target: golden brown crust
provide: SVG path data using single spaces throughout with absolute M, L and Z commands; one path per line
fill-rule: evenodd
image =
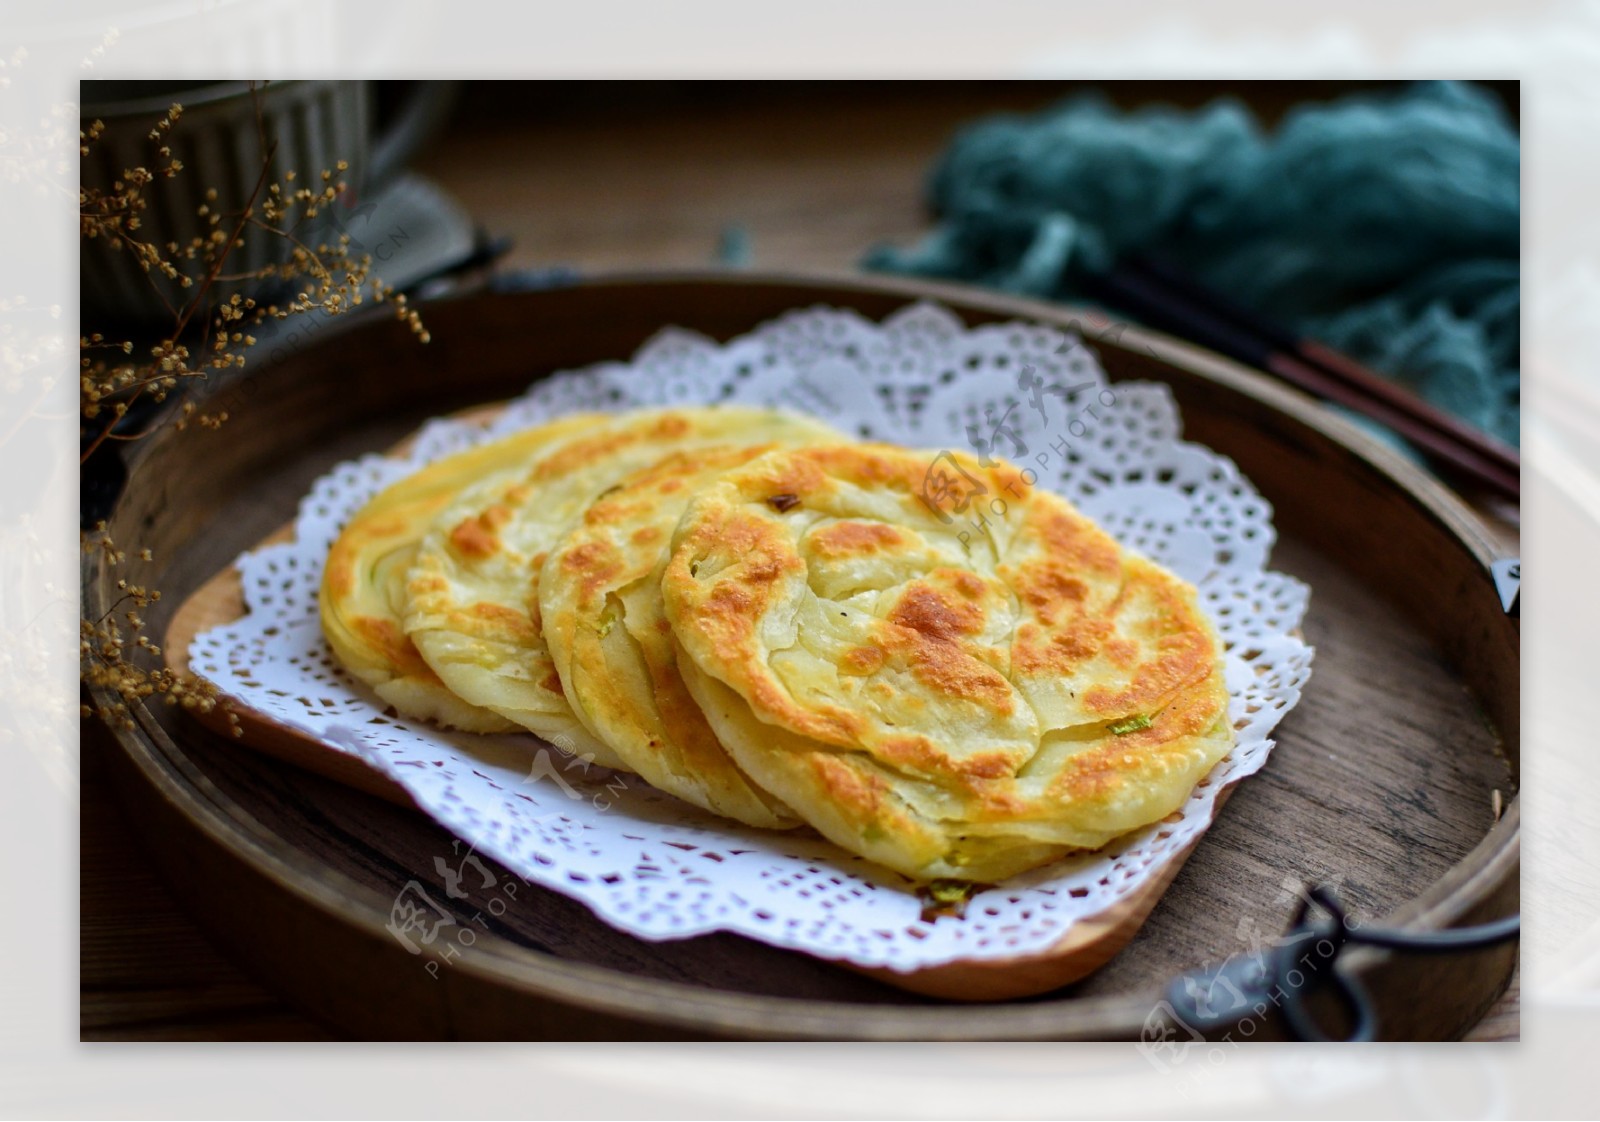
M 511 515 L 509 509 L 502 505 L 495 505 L 478 514 L 463 519 L 451 532 L 449 538 L 452 548 L 464 556 L 482 558 L 492 556 L 500 546 L 497 531 Z
M 842 521 L 825 526 L 810 536 L 813 548 L 819 556 L 834 559 L 873 554 L 887 551 L 904 543 L 904 535 L 892 526 L 876 522 Z
M 413 676 L 437 682 L 437 677 L 422 659 L 394 619 L 374 616 L 354 616 L 349 621 L 350 628 L 382 659 L 400 676 Z

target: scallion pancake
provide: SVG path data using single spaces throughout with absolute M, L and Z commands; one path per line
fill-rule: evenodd
M 837 844 L 914 878 L 993 882 L 1157 821 L 1178 808 L 1233 744 L 1220 645 L 1189 584 L 1122 548 L 1062 498 L 1031 487 L 1017 468 L 956 455 L 857 444 L 775 451 L 727 472 L 689 504 L 675 534 L 661 589 L 685 683 L 742 772 Z

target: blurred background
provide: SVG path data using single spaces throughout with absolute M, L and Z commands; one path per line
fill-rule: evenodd
M 451 111 L 418 163 L 491 235 L 505 236 L 507 268 L 600 270 L 721 265 L 769 270 L 869 270 L 962 281 L 1026 296 L 1096 305 L 1286 376 L 1274 358 L 1300 336 L 1327 345 L 1492 440 L 1483 456 L 1500 464 L 1486 476 L 1452 465 L 1452 481 L 1465 491 L 1515 499 L 1513 448 L 1520 443 L 1520 83 L 1240 82 L 463 82 Z M 1346 399 L 1336 407 L 1410 453 L 1423 446 L 1397 441 L 1378 413 Z M 1515 503 L 1504 503 L 1497 516 L 1515 522 Z M 379 101 L 404 99 L 406 90 L 387 88 Z M 1229 324 L 1230 302 L 1246 321 Z
M 1037 114 L 1077 95 L 1100 94 L 1122 111 L 1164 104 L 1193 111 L 1223 98 L 1238 101 L 1270 129 L 1297 107 L 1359 95 L 1400 94 L 1407 83 L 1363 81 L 1001 81 L 997 82 L 799 81 L 462 82 L 445 127 L 420 154 L 419 169 L 449 186 L 480 222 L 517 237 L 509 265 L 572 264 L 583 268 L 705 265 L 716 259 L 723 230 L 737 223 L 750 237 L 749 264 L 765 268 L 856 268 L 867 250 L 881 241 L 908 241 L 929 226 L 926 178 L 959 129 L 993 114 Z M 1519 81 L 1482 82 L 1513 122 L 1520 118 Z M 405 96 L 404 83 L 378 83 L 378 102 L 386 113 Z
M 203 185 L 223 185 L 215 210 L 241 209 L 255 184 L 260 134 L 277 138 L 276 169 L 311 173 L 348 160 L 349 191 L 294 234 L 307 243 L 346 234 L 385 282 L 418 297 L 441 294 L 495 269 L 497 284 L 551 284 L 602 271 L 728 267 L 773 271 L 889 273 L 971 283 L 1017 295 L 1092 305 L 1202 345 L 1307 389 L 1421 462 L 1424 456 L 1468 496 L 1498 497 L 1497 518 L 1515 524 L 1521 400 L 1521 219 L 1519 82 L 901 82 L 863 81 L 275 82 L 253 93 L 247 83 L 85 81 L 82 120 L 110 122 L 84 162 L 84 182 L 105 186 L 147 156 L 149 121 L 177 99 L 187 115 L 168 140 L 185 173 L 161 184 L 146 219 L 162 243 L 202 232 L 193 217 Z M 152 277 L 102 238 L 83 243 L 83 330 L 122 328 L 160 338 L 191 294 Z M 248 232 L 241 257 L 250 271 L 286 258 L 289 243 Z M 271 359 L 316 330 L 300 323 L 266 335 L 258 354 Z M 1403 391 L 1383 408 L 1365 403 L 1374 380 Z

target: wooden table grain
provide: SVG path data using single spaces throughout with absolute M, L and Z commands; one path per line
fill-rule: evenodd
M 713 262 L 730 238 L 748 245 L 748 263 L 769 269 L 849 269 L 872 244 L 911 240 L 927 227 L 921 188 L 928 167 L 959 124 L 983 113 L 1038 107 L 1060 92 L 1033 83 L 873 89 L 868 97 L 837 89 L 754 99 L 682 97 L 664 106 L 616 104 L 575 112 L 570 90 L 553 106 L 546 92 L 501 86 L 493 103 L 480 91 L 468 95 L 452 129 L 423 156 L 419 169 L 459 199 L 484 229 L 514 238 L 508 267 L 595 269 L 698 266 Z M 119 808 L 107 770 L 113 742 L 91 721 L 85 721 L 81 738 L 80 941 L 81 1036 L 85 1040 L 317 1040 L 338 1038 L 339 1031 L 287 1005 L 219 951 L 154 872 Z M 1520 1039 L 1519 976 L 1467 1039 Z M 1273 83 L 1255 95 L 1268 117 L 1280 112 L 1292 91 Z M 1215 92 L 1198 84 L 1171 94 L 1189 102 Z

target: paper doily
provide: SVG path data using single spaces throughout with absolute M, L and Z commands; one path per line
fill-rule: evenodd
M 1269 506 L 1227 458 L 1181 439 L 1177 408 L 1162 384 L 1108 383 L 1091 350 L 1077 336 L 1022 322 L 968 329 L 947 310 L 921 303 L 878 323 L 836 308 L 797 310 L 724 345 L 675 328 L 660 333 L 631 362 L 606 364 L 541 380 L 486 428 L 451 419 L 429 423 L 403 459 L 372 455 L 339 466 L 317 481 L 299 509 L 295 542 L 262 548 L 238 559 L 249 615 L 195 638 L 190 665 L 238 700 L 337 749 L 360 756 L 405 788 L 428 813 L 472 847 L 525 878 L 581 901 L 607 922 L 644 939 L 678 938 L 722 929 L 827 958 L 908 971 L 961 959 L 1000 959 L 1040 951 L 1059 941 L 1073 922 L 1109 908 L 1205 829 L 1219 788 L 1262 767 L 1275 723 L 1296 703 L 1310 670 L 1311 650 L 1295 634 L 1308 602 L 1303 584 L 1265 568 L 1274 537 Z M 692 808 L 631 778 L 586 765 L 527 735 L 474 736 L 400 719 L 337 666 L 321 635 L 316 601 L 323 559 L 343 523 L 378 491 L 437 457 L 574 410 L 725 402 L 783 406 L 812 413 L 863 437 L 930 449 L 962 448 L 1006 458 L 1037 473 L 1039 485 L 1065 495 L 1120 540 L 1196 584 L 1224 640 L 1237 743 L 1176 814 L 1090 855 L 1066 859 L 976 895 L 962 917 L 922 921 L 921 902 L 904 879 L 817 838 L 748 828 Z

